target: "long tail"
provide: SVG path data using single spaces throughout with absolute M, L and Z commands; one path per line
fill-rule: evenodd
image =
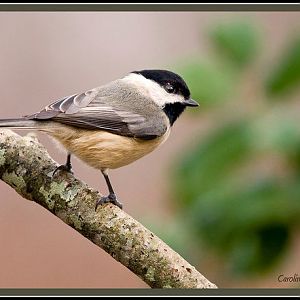
M 0 127 L 19 129 L 38 129 L 40 126 L 41 125 L 39 121 L 29 120 L 25 118 L 19 118 L 15 119 L 0 119 Z

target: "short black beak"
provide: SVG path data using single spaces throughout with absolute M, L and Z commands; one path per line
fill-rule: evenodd
M 184 102 L 186 106 L 188 106 L 195 107 L 200 105 L 194 100 L 190 98 L 188 100 L 187 98 Z

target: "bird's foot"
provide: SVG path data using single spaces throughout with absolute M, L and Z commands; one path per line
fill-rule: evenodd
M 72 166 L 68 164 L 63 164 L 65 165 L 61 165 L 59 166 L 53 171 L 52 176 L 56 175 L 54 174 L 57 173 L 59 171 L 63 171 L 73 174 L 72 167 Z
M 95 210 L 96 211 L 98 206 L 106 203 L 111 203 L 117 206 L 118 206 L 121 210 L 123 206 L 122 205 L 117 199 L 115 194 L 109 194 L 108 196 L 104 196 L 99 199 L 96 201 Z

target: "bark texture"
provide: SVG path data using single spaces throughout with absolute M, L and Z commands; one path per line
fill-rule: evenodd
M 209 281 L 193 267 L 155 235 L 125 212 L 112 204 L 108 204 L 98 207 L 97 212 L 94 211 L 95 202 L 101 195 L 70 174 L 63 172 L 58 172 L 52 177 L 53 170 L 59 165 L 49 156 L 46 150 L 38 141 L 34 135 L 29 135 L 22 137 L 9 130 L 2 130 L 0 134 L 0 178 L 18 192 L 22 197 L 36 202 L 41 205 L 95 244 L 102 248 L 114 258 L 136 274 L 152 288 L 217 288 L 214 284 Z

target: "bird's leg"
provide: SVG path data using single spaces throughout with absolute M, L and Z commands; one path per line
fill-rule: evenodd
M 117 199 L 110 181 L 107 172 L 107 170 L 101 170 L 102 173 L 104 177 L 109 191 L 109 195 L 107 196 L 102 197 L 96 201 L 95 211 L 96 210 L 97 210 L 98 205 L 99 205 L 110 202 L 117 206 L 121 209 L 122 209 L 122 205 Z
M 68 153 L 67 158 L 67 160 L 65 164 L 63 165 L 58 166 L 55 170 L 54 169 L 53 175 L 54 177 L 54 175 L 58 170 L 62 170 L 70 173 L 74 173 L 72 172 L 71 157 L 71 153 Z

